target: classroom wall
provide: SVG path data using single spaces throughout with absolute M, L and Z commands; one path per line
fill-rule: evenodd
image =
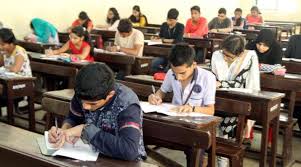
M 47 20 L 55 25 L 59 31 L 63 31 L 67 29 L 70 24 L 76 19 L 79 12 L 83 10 L 87 12 L 95 24 L 104 24 L 104 20 L 109 7 L 116 7 L 123 18 L 130 16 L 132 6 L 136 5 L 140 5 L 142 12 L 147 16 L 150 23 L 159 24 L 165 21 L 167 12 L 172 7 L 177 8 L 180 12 L 179 21 L 185 23 L 186 19 L 190 17 L 190 7 L 194 5 L 199 5 L 203 16 L 210 20 L 217 15 L 217 8 L 224 7 L 228 10 L 228 14 L 232 16 L 233 10 L 237 7 L 242 7 L 246 15 L 250 8 L 253 4 L 253 0 L 187 0 L 183 1 L 179 0 L 41 0 L 28 0 L 24 1 L 16 0 L 9 0 L 0 6 L 0 21 L 2 21 L 6 27 L 12 28 L 18 38 L 21 38 L 30 32 L 29 23 L 32 18 L 39 17 Z M 288 20 L 301 21 L 301 0 L 285 0 L 297 3 L 296 7 L 298 12 L 287 11 L 283 12 L 268 12 L 262 11 L 265 19 L 278 20 Z

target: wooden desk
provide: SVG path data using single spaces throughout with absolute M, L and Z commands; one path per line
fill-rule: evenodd
M 132 27 L 134 28 L 141 31 L 143 33 L 145 33 L 156 34 L 160 32 L 160 27 L 144 26 L 146 27 Z
M 28 42 L 20 40 L 18 40 L 17 43 L 19 45 L 25 49 L 27 51 L 33 52 L 44 53 L 45 49 L 54 48 L 52 49 L 60 47 L 60 45 L 52 44 L 48 44 L 36 43 Z M 69 39 L 69 36 L 68 37 Z
M 277 137 L 278 133 L 279 126 L 279 122 L 280 106 L 281 100 L 284 96 L 284 94 L 280 93 L 268 92 L 264 91 L 256 92 L 250 94 L 246 93 L 235 92 L 229 91 L 216 91 L 216 97 L 232 99 L 239 99 L 243 101 L 251 103 L 252 109 L 249 119 L 255 120 L 259 124 L 263 127 L 262 136 L 260 156 L 260 167 L 266 166 L 267 154 L 267 150 L 268 142 L 267 144 L 268 134 L 268 130 L 271 124 L 273 129 L 276 129 L 273 131 L 272 152 L 272 159 L 270 162 L 270 166 L 275 166 L 276 156 Z M 127 76 L 125 80 L 137 83 L 139 83 L 159 86 L 161 81 L 154 81 L 151 76 L 147 77 L 148 76 Z
M 34 82 L 35 78 L 33 77 L 19 77 L 9 78 L 0 76 L 0 82 L 3 86 L 3 93 L 0 98 L 1 99 L 6 101 L 8 123 L 12 125 L 14 124 L 14 109 L 13 111 L 14 105 L 14 100 L 19 98 L 26 97 L 27 97 L 28 104 L 29 108 L 29 129 L 32 131 L 36 130 L 35 129 L 35 116 L 33 99 L 34 97 Z
M 99 167 L 154 167 L 155 165 L 148 164 L 143 162 L 132 162 L 112 159 L 100 156 L 96 162 L 88 162 L 69 159 L 68 158 L 58 157 L 45 156 L 40 153 L 39 147 L 37 143 L 36 138 L 42 137 L 42 135 L 11 126 L 0 122 L 0 156 L 1 166 L 10 167 L 22 166 L 23 167 L 57 167 L 76 167 L 80 166 Z
M 287 68 L 287 73 L 300 74 L 301 74 L 301 62 L 292 61 L 282 60 L 282 65 L 285 66 L 286 70 Z
M 111 38 L 115 38 L 116 31 L 112 31 L 100 29 L 92 29 L 91 34 L 94 34 L 101 35 L 101 37 L 102 37 L 104 41 L 106 41 Z
M 260 31 L 259 30 L 255 30 L 241 29 L 234 29 L 233 32 L 239 32 L 246 35 L 246 40 L 248 41 L 255 40 L 257 37 Z

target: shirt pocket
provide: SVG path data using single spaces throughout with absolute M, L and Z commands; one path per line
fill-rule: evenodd
M 188 104 L 192 106 L 202 106 L 203 101 L 203 97 L 202 94 L 199 93 L 195 94 L 197 93 L 193 94 L 192 94 L 188 101 Z

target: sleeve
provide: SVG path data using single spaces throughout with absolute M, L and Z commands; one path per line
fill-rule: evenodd
M 70 108 L 68 116 L 65 118 L 64 123 L 68 123 L 73 126 L 73 127 L 77 125 L 85 123 L 84 122 L 84 117 L 81 104 L 79 101 L 79 100 L 74 97 L 73 97 L 70 103 Z
M 118 119 L 119 135 L 113 135 L 110 133 L 103 131 L 99 128 L 92 124 L 87 126 L 83 130 L 83 135 L 86 140 L 91 144 L 104 155 L 115 158 L 126 160 L 136 160 L 139 155 L 138 149 L 139 147 L 139 143 L 142 131 L 141 130 L 142 127 L 141 122 L 142 122 L 141 117 L 142 112 L 141 111 L 140 106 L 136 104 L 133 104 L 119 114 Z
M 47 26 L 45 29 L 45 30 L 40 36 L 39 35 L 37 40 L 40 42 L 44 43 L 48 43 L 49 41 L 50 35 L 51 37 L 51 32 L 49 27 Z
M 170 69 L 167 73 L 165 78 L 161 86 L 160 90 L 165 93 L 172 92 L 172 81 L 175 80 L 171 77 L 174 77 L 171 70 Z
M 252 61 L 252 65 L 250 69 L 250 72 L 249 76 L 246 80 L 246 87 L 247 89 L 258 90 L 259 92 L 260 88 L 260 76 L 259 67 L 258 58 L 256 54 L 255 55 L 255 51 L 254 54 L 251 59 Z
M 217 65 L 217 61 L 218 51 L 215 51 L 212 56 L 211 61 L 211 70 L 213 74 L 217 76 L 218 72 L 217 74 L 217 68 L 218 70 Z
M 139 23 L 141 27 L 144 27 L 146 24 L 146 20 L 145 16 L 141 16 L 140 19 L 140 23 Z
M 186 22 L 185 29 L 184 33 L 185 32 L 186 33 L 190 33 L 190 26 L 192 25 L 189 24 L 190 22 L 189 18 Z
M 210 75 L 208 75 L 206 86 L 204 94 L 204 98 L 205 96 L 203 103 L 205 105 L 210 105 L 215 104 L 215 100 L 216 86 L 216 79 L 215 77 L 211 72 Z
M 120 41 L 119 43 L 120 36 L 118 30 L 115 34 L 115 38 L 114 43 L 115 46 L 120 46 Z
M 274 48 L 274 50 L 271 55 L 272 58 L 271 63 L 271 64 L 275 65 L 273 64 L 282 64 L 282 55 L 283 53 L 279 44 L 278 43 L 277 41 Z
M 179 42 L 183 41 L 184 29 L 184 25 L 182 24 L 178 24 L 177 33 L 176 31 L 175 38 L 175 42 Z
M 137 34 L 135 38 L 134 44 L 139 45 L 144 45 L 144 36 L 142 32 L 138 30 L 137 29 L 137 33 L 135 34 Z
M 119 24 L 119 20 L 117 20 L 112 24 L 114 25 L 110 25 L 112 26 L 108 28 L 108 30 L 113 31 L 117 31 L 117 28 Z
M 164 34 L 165 28 L 166 28 L 165 23 L 163 23 L 160 28 L 159 38 L 160 37 L 161 38 L 165 38 L 165 32 Z
M 214 29 L 215 19 L 215 18 L 211 20 L 208 25 L 209 30 Z

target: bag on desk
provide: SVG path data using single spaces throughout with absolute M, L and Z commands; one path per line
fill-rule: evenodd
M 162 80 L 163 81 L 165 79 L 166 73 L 162 72 L 157 72 L 159 73 L 155 73 L 154 76 L 154 80 Z

